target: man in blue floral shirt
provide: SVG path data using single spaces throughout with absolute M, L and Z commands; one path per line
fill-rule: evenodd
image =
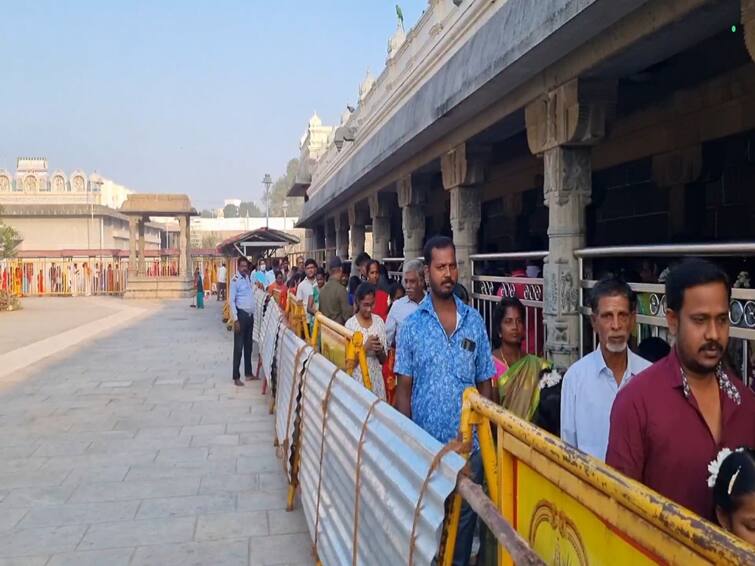
M 490 345 L 480 314 L 454 296 L 453 291 L 458 279 L 458 271 L 453 241 L 446 237 L 436 237 L 429 240 L 424 248 L 425 272 L 431 291 L 420 304 L 417 310 L 404 323 L 398 337 L 395 371 L 398 377 L 396 408 L 441 442 L 445 443 L 458 436 L 463 392 L 469 386 L 476 386 L 482 395 L 488 398 L 492 397 L 492 378 L 495 373 Z M 463 566 L 469 561 L 476 520 L 474 512 L 464 503 L 461 515 L 453 562 L 454 566 Z M 473 477 L 479 484 L 482 480 L 482 468 L 479 452 L 476 447 L 469 459 Z

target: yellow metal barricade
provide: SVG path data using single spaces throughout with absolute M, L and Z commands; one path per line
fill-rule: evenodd
M 305 307 L 301 301 L 299 301 L 293 293 L 289 292 L 287 302 L 286 317 L 291 327 L 300 339 L 301 338 L 307 342 L 310 342 L 310 336 Z
M 351 376 L 358 363 L 360 368 L 365 388 L 372 390 L 372 385 L 367 363 L 363 335 L 358 331 L 354 332 L 324 316 L 323 314 L 318 312 L 315 316 L 313 330 L 309 342 L 315 350 Z
M 482 397 L 475 388 L 468 388 L 464 394 L 461 418 L 461 433 L 467 447 L 477 429 L 483 466 L 490 497 L 505 519 L 529 544 L 546 564 L 566 563 L 576 566 L 592 564 L 730 564 L 755 564 L 755 552 L 753 547 L 592 457 L 569 446 L 557 438 Z M 447 521 L 447 533 L 443 564 L 451 564 L 462 498 L 457 490 Z M 513 564 L 511 557 L 499 545 L 498 564 Z M 493 439 L 491 426 L 496 427 L 496 443 Z

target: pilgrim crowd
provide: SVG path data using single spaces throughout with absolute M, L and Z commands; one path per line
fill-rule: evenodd
M 228 287 L 236 332 L 234 355 L 234 383 L 241 385 L 239 366 L 243 350 L 246 376 L 251 379 L 252 286 L 278 291 L 283 308 L 289 291 L 305 306 L 311 324 L 316 312 L 363 334 L 372 391 L 444 444 L 459 434 L 462 392 L 474 385 L 482 395 L 556 435 L 570 445 L 594 457 L 745 540 L 755 545 L 755 393 L 741 382 L 728 358 L 730 282 L 724 270 L 703 259 L 685 259 L 664 273 L 668 326 L 673 346 L 656 337 L 643 340 L 634 352 L 630 347 L 636 322 L 638 296 L 622 278 L 609 275 L 598 282 L 590 293 L 591 320 L 599 345 L 561 374 L 542 356 L 542 334 L 532 334 L 533 320 L 542 325 L 541 313 L 531 313 L 516 296 L 502 297 L 494 314 L 491 337 L 480 314 L 470 306 L 467 290 L 459 284 L 454 243 L 448 237 L 434 237 L 426 243 L 423 259 L 404 262 L 401 284 L 390 280 L 385 266 L 362 252 L 351 264 L 333 256 L 322 269 L 315 260 L 300 258 L 291 266 L 286 258 L 267 267 L 265 259 L 252 267 L 244 257 Z M 463 506 L 454 558 L 455 565 L 468 564 L 477 520 L 472 510 Z M 483 473 L 476 439 L 469 462 L 472 476 L 480 484 Z M 537 266 L 522 264 L 520 276 L 536 276 Z M 359 366 L 353 376 L 363 382 Z

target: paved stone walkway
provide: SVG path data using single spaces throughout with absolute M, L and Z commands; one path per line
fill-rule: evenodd
M 273 422 L 257 381 L 244 388 L 233 387 L 230 377 L 231 335 L 220 325 L 220 305 L 212 299 L 204 311 L 188 308 L 188 301 L 133 304 L 151 313 L 132 320 L 103 337 L 69 348 L 17 372 L 0 388 L 0 566 L 44 566 L 233 565 L 312 564 L 310 539 L 300 510 L 285 512 L 285 478 L 272 446 Z M 84 299 L 66 299 L 71 309 L 83 306 Z M 6 320 L 0 316 L 0 324 L 7 330 Z

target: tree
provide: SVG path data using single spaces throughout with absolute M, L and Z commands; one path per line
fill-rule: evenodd
M 223 209 L 223 218 L 235 218 L 239 217 L 239 208 L 232 204 L 227 204 Z
M 0 218 L 0 259 L 9 259 L 15 257 L 19 245 L 23 241 L 20 234 L 13 227 L 3 224 L 1 216 Z M 0 215 L 2 214 L 2 209 L 0 206 Z
M 217 232 L 209 232 L 203 234 L 201 240 L 201 248 L 206 249 L 214 248 L 222 241 L 221 234 Z
M 285 196 L 294 182 L 299 165 L 299 160 L 295 158 L 289 161 L 286 168 L 286 174 L 277 178 L 271 188 L 270 193 L 270 216 L 283 217 L 283 205 L 284 198 L 288 202 L 287 217 L 296 217 L 300 216 L 304 202 L 304 198 L 290 197 Z
M 264 213 L 256 203 L 252 201 L 245 201 L 240 204 L 238 217 L 260 217 L 264 216 Z
M 214 218 L 215 216 L 212 210 L 209 210 L 205 209 L 201 211 L 201 218 Z

